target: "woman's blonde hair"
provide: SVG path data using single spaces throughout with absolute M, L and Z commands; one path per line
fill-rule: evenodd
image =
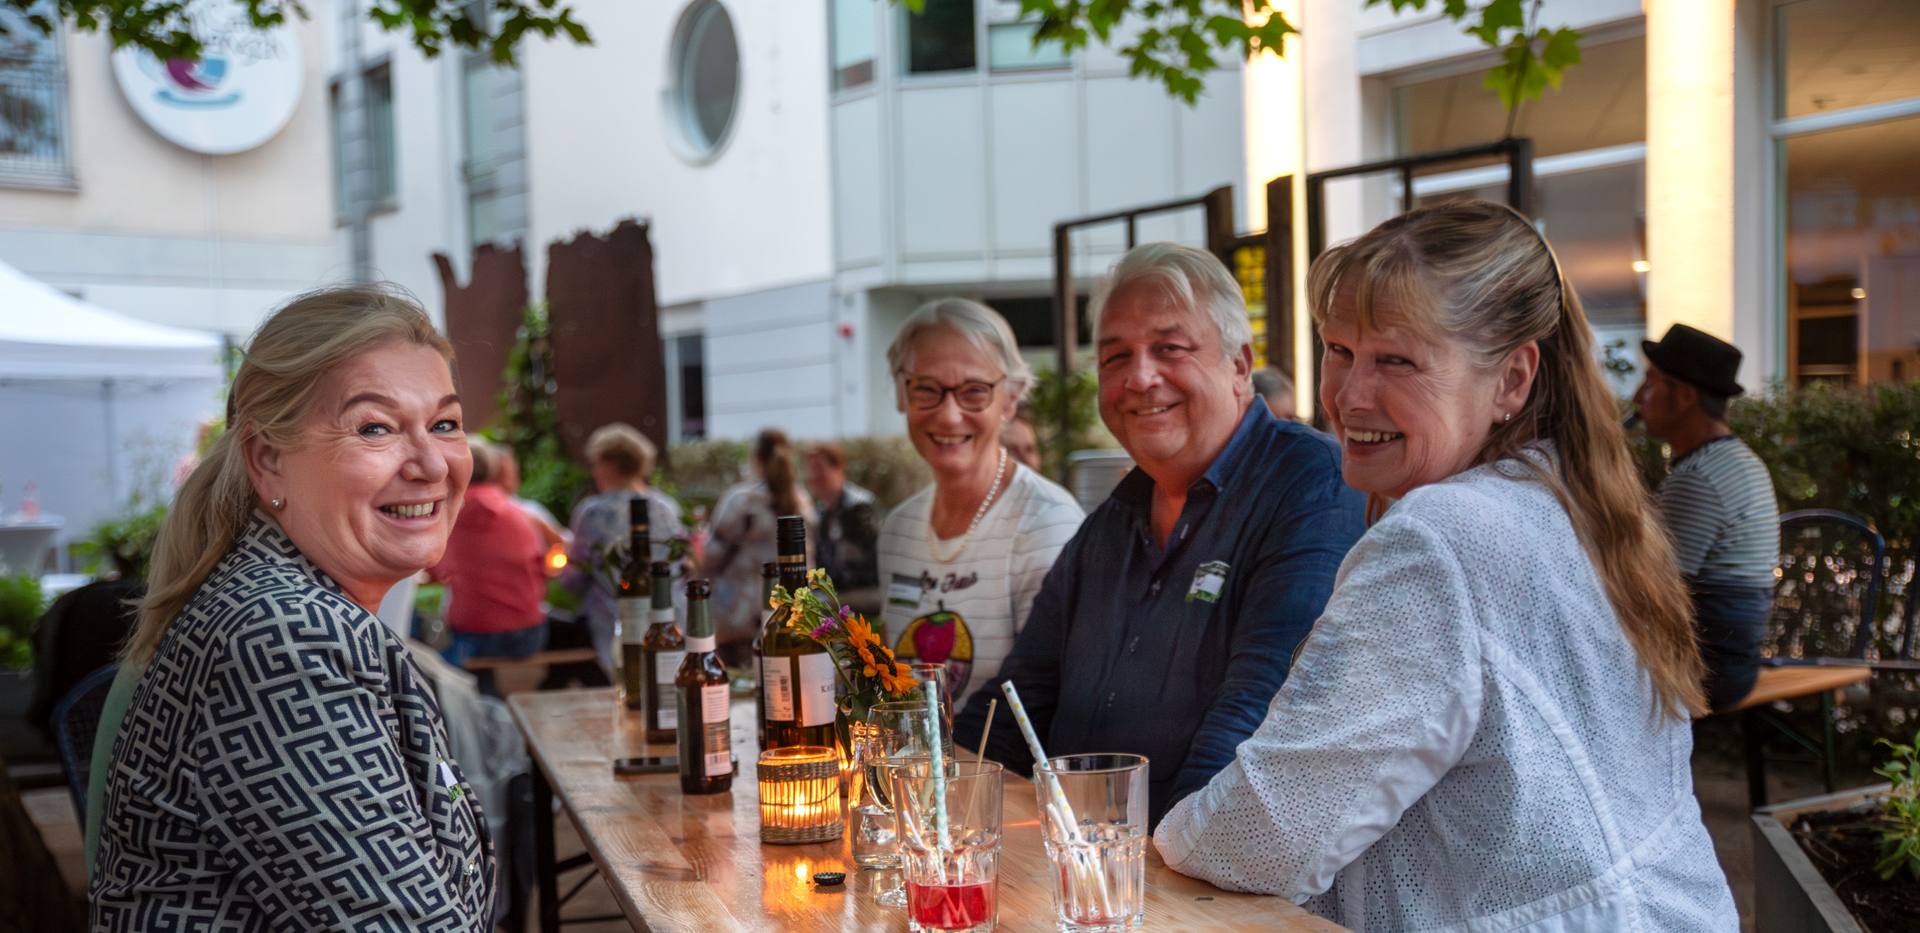
M 331 287 L 298 296 L 271 315 L 252 337 L 228 393 L 225 430 L 180 488 L 155 543 L 146 595 L 140 604 L 137 624 L 125 650 L 127 660 L 149 659 L 168 628 L 245 530 L 257 501 L 245 460 L 244 443 L 256 435 L 275 448 L 292 449 L 300 443 L 302 428 L 325 376 L 348 360 L 383 345 L 401 341 L 433 348 L 452 364 L 452 348 L 413 299 L 393 285 Z
M 1316 324 L 1324 327 L 1340 296 L 1363 329 L 1394 325 L 1428 340 L 1452 339 L 1465 343 L 1479 366 L 1494 367 L 1527 341 L 1537 341 L 1540 357 L 1530 396 L 1511 421 L 1495 425 L 1476 461 L 1483 464 L 1511 458 L 1536 474 L 1559 498 L 1598 569 L 1620 625 L 1652 680 L 1659 712 L 1678 719 L 1704 709 L 1703 666 L 1693 625 L 1690 599 L 1645 487 L 1631 461 L 1615 403 L 1600 372 L 1586 316 L 1544 238 L 1521 215 L 1505 205 L 1469 199 L 1420 208 L 1386 222 L 1351 243 L 1331 249 L 1315 261 L 1309 273 L 1309 301 Z M 1556 453 L 1551 471 L 1517 454 L 1538 441 L 1551 441 Z

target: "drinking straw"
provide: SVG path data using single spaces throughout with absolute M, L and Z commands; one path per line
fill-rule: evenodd
M 976 755 L 976 766 L 984 766 L 984 750 L 987 746 L 998 702 L 998 698 L 992 698 L 983 734 Z M 967 808 L 962 823 L 963 827 L 971 825 L 971 817 L 982 780 L 976 777 L 969 794 Z
M 929 680 L 921 682 L 927 702 L 928 726 L 932 793 L 934 804 L 934 823 L 936 839 L 936 866 L 944 885 L 944 854 L 951 846 L 946 803 L 946 776 L 944 770 L 945 765 L 940 727 L 937 686 Z
M 1071 864 L 1082 883 L 1098 893 L 1106 915 L 1110 917 L 1113 913 L 1105 883 L 1098 870 L 1087 861 L 1088 853 L 1082 845 L 1076 820 L 1071 807 L 1058 781 L 1050 774 L 1038 768 L 1049 760 L 1031 724 L 1030 719 L 1012 681 L 1008 680 L 1002 683 L 1002 690 L 1009 702 L 1010 709 L 1036 764 L 1036 773 L 1040 774 L 1051 798 L 1047 808 L 1053 811 L 1055 822 L 1065 830 Z

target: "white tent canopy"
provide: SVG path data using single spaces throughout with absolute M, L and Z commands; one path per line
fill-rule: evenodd
M 65 519 L 57 543 L 84 538 L 98 522 L 122 512 L 133 500 L 171 497 L 174 465 L 192 449 L 197 424 L 218 413 L 224 372 L 221 363 L 222 340 L 216 335 L 146 322 L 87 304 L 0 263 L 0 439 L 0 523 L 17 519 L 27 484 L 32 483 L 41 512 Z
M 91 306 L 0 262 L 0 378 L 85 379 L 219 378 L 220 339 L 212 334 L 146 322 Z

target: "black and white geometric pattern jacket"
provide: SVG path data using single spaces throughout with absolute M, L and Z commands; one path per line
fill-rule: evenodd
M 271 519 L 260 513 L 170 627 L 136 688 L 112 750 L 99 849 L 89 893 L 94 931 L 486 931 L 491 925 L 495 863 L 483 816 L 451 756 L 438 704 L 402 642 L 306 559 Z

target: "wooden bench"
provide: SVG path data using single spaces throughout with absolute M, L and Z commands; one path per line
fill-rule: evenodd
M 591 648 L 572 648 L 542 651 L 522 657 L 479 657 L 469 658 L 462 667 L 469 672 L 535 666 L 546 666 L 596 660 L 596 652 Z
M 1833 792 L 1836 781 L 1834 758 L 1833 698 L 1837 691 L 1869 680 L 1873 671 L 1863 663 L 1859 665 L 1797 665 L 1760 667 L 1754 689 L 1738 704 L 1716 715 L 1742 714 L 1749 787 L 1750 806 L 1757 809 L 1767 803 L 1765 746 L 1769 731 L 1777 732 L 1817 756 L 1822 768 L 1827 792 Z M 1803 698 L 1816 695 L 1819 699 L 1822 734 L 1818 744 L 1769 711 L 1772 703 Z

